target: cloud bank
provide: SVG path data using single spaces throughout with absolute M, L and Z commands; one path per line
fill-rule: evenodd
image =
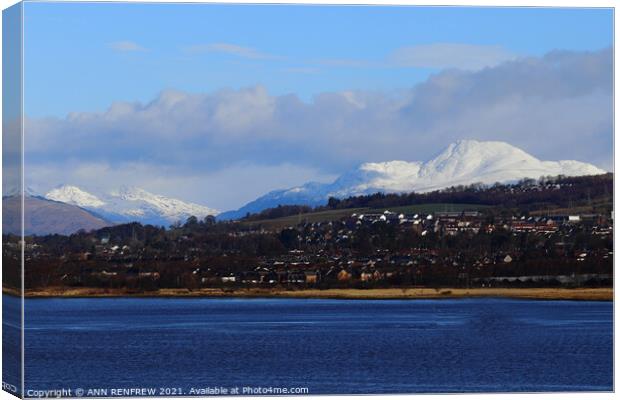
M 41 187 L 66 182 L 80 184 L 96 181 L 103 186 L 124 183 L 118 181 L 134 175 L 148 184 L 143 187 L 170 195 L 180 192 L 188 193 L 187 199 L 222 209 L 230 209 L 271 189 L 278 183 L 289 185 L 312 179 L 326 179 L 362 162 L 393 160 L 421 160 L 430 158 L 451 142 L 458 139 L 504 140 L 544 159 L 573 159 L 589 162 L 610 171 L 612 167 L 613 118 L 612 85 L 613 64 L 611 48 L 594 52 L 554 51 L 542 57 L 518 58 L 476 71 L 448 70 L 432 75 L 423 83 L 391 93 L 352 91 L 320 94 L 308 103 L 293 95 L 272 96 L 262 85 L 234 91 L 227 89 L 208 94 L 165 90 L 149 103 L 117 102 L 106 111 L 94 113 L 75 112 L 65 118 L 26 119 L 26 158 L 33 168 L 26 172 L 30 184 Z M 441 60 L 431 57 L 427 49 L 402 62 L 442 64 Z M 107 169 L 91 174 L 76 174 L 86 164 L 105 165 Z M 242 189 L 239 183 L 250 175 L 252 179 L 251 190 Z M 283 170 L 274 183 L 273 172 L 283 166 Z M 219 181 L 216 190 L 207 183 Z M 174 182 L 187 182 L 184 189 Z

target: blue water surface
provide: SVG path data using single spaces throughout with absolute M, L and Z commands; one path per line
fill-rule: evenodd
M 76 388 L 174 387 L 186 391 L 193 387 L 307 387 L 310 394 L 547 391 L 613 391 L 613 302 L 542 301 L 497 299 L 401 300 L 221 299 L 98 298 L 94 299 L 27 299 L 25 327 L 25 389 Z

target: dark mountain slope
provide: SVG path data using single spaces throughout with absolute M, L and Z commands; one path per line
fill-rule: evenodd
M 24 218 L 26 235 L 43 235 L 56 233 L 67 235 L 76 232 L 81 229 L 88 231 L 111 225 L 111 223 L 92 213 L 77 206 L 49 200 L 39 197 L 26 196 L 25 201 L 25 209 Z M 3 197 L 3 234 L 11 233 L 20 234 L 20 196 L 15 196 Z

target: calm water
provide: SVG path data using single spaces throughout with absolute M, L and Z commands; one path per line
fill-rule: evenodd
M 578 302 L 489 299 L 402 301 L 295 300 L 281 299 L 31 299 L 26 301 L 25 355 L 26 389 L 78 388 L 175 387 L 185 391 L 192 387 L 307 387 L 310 393 L 374 393 L 512 391 L 608 391 L 613 389 L 612 302 Z

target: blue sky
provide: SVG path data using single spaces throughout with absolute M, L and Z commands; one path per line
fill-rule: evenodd
M 612 12 L 604 9 L 366 7 L 314 6 L 238 6 L 232 5 L 69 3 L 27 3 L 25 9 L 26 111 L 29 116 L 64 116 L 69 112 L 103 110 L 116 100 L 148 102 L 163 89 L 171 88 L 192 92 L 208 92 L 226 87 L 239 88 L 261 84 L 273 95 L 294 93 L 308 100 L 317 93 L 346 90 L 397 90 L 413 86 L 441 68 L 384 65 L 390 54 L 403 47 L 441 43 L 457 43 L 481 46 L 495 46 L 520 56 L 539 56 L 554 49 L 573 50 L 597 50 L 610 46 L 612 38 Z M 226 44 L 251 49 L 256 52 L 256 56 L 206 50 L 212 44 Z M 121 47 L 123 43 L 136 45 L 135 49 Z
M 65 182 L 94 192 L 111 190 L 123 184 L 139 186 L 151 191 L 225 210 L 236 208 L 270 190 L 295 186 L 310 180 L 326 182 L 363 162 L 396 160 L 425 161 L 457 139 L 503 140 L 545 160 L 574 159 L 612 170 L 613 116 L 612 73 L 613 15 L 611 9 L 290 6 L 174 4 L 88 3 L 33 3 L 25 3 L 25 91 L 27 184 L 40 193 Z

